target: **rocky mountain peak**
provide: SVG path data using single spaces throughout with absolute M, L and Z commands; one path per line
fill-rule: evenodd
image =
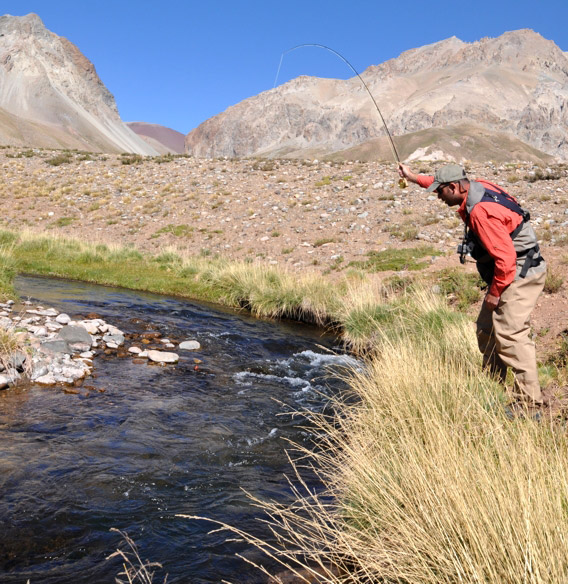
M 0 142 L 35 146 L 64 147 L 109 151 L 130 151 L 153 155 L 157 153 L 121 122 L 114 98 L 99 78 L 93 65 L 72 42 L 47 30 L 37 14 L 29 14 L 21 17 L 6 15 L 0 17 Z
M 396 58 L 367 68 L 362 75 L 386 118 L 391 133 L 396 136 L 405 157 L 432 156 L 453 159 L 447 147 L 449 141 L 462 158 L 486 159 L 487 144 L 492 144 L 492 153 L 502 149 L 500 156 L 520 156 L 543 159 L 549 154 L 562 160 L 568 159 L 568 57 L 556 44 L 530 29 L 523 29 L 469 43 L 454 36 L 432 44 L 406 51 Z M 385 133 L 371 101 L 356 77 L 347 81 L 300 77 L 275 89 L 246 100 L 205 122 L 186 137 L 186 150 L 198 156 L 284 156 L 295 157 L 337 155 L 359 158 L 389 155 L 379 144 Z M 442 144 L 434 143 L 443 136 L 447 137 Z M 377 140 L 375 146 L 362 146 Z

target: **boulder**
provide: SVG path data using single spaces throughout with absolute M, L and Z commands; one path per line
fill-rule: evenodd
M 51 354 L 58 353 L 72 353 L 68 343 L 64 340 L 58 339 L 54 339 L 52 340 L 48 340 L 40 344 L 40 351 Z
M 91 336 L 85 327 L 81 325 L 67 325 L 61 329 L 55 338 L 57 340 L 63 340 L 71 345 L 78 344 L 92 346 L 92 340 Z

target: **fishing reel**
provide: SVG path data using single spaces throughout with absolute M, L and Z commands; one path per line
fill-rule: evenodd
M 459 255 L 460 263 L 465 265 L 466 260 L 466 256 L 472 256 L 472 252 L 474 251 L 475 245 L 474 241 L 464 239 L 461 244 L 459 244 L 457 248 L 457 252 Z
M 408 187 L 408 183 L 406 178 L 400 178 L 398 182 L 399 188 L 404 189 Z

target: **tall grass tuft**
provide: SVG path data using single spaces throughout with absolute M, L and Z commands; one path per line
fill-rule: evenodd
M 505 394 L 492 380 L 480 373 L 480 361 L 472 328 L 465 318 L 446 319 L 443 301 L 423 292 L 418 297 L 405 299 L 408 307 L 391 320 L 391 329 L 376 337 L 378 348 L 365 371 L 348 375 L 353 396 L 338 399 L 334 409 L 339 415 L 316 417 L 317 448 L 298 446 L 294 479 L 290 482 L 296 501 L 289 506 L 254 500 L 266 511 L 276 544 L 247 538 L 302 581 L 346 583 L 393 582 L 408 584 L 482 583 L 487 584 L 549 583 L 568 582 L 568 562 L 566 535 L 568 531 L 568 442 L 565 429 L 546 419 L 539 423 L 526 417 L 510 418 L 504 405 Z M 302 480 L 303 466 L 313 467 L 326 487 L 323 492 L 311 492 Z M 433 314 L 434 326 L 421 326 Z

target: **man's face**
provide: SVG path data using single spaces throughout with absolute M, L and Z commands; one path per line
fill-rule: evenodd
M 452 206 L 460 205 L 463 201 L 463 194 L 459 193 L 458 183 L 446 183 L 440 185 L 436 191 L 438 198 L 451 207 Z

